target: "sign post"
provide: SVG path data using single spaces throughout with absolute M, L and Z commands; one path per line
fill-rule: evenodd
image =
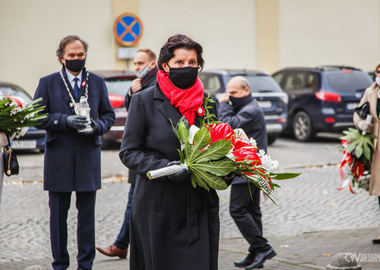
M 141 20 L 135 15 L 131 13 L 123 13 L 117 17 L 114 23 L 114 27 L 113 29 L 116 40 L 124 47 L 118 48 L 118 59 L 126 59 L 127 63 L 127 70 L 129 70 L 129 60 L 134 58 L 134 56 L 137 52 L 137 48 L 129 47 L 136 44 L 140 39 L 142 35 L 143 30 L 143 26 Z
M 131 13 L 123 13 L 117 17 L 114 23 L 114 34 L 117 40 L 121 45 L 126 46 L 132 46 L 136 44 L 140 39 L 142 35 L 143 30 L 143 26 L 141 20 L 135 15 Z

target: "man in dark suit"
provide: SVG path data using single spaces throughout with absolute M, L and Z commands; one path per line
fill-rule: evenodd
M 265 261 L 277 255 L 262 235 L 262 226 L 260 206 L 260 191 L 253 183 L 249 183 L 252 194 L 252 200 L 247 185 L 247 180 L 239 176 L 234 179 L 231 186 L 230 207 L 230 213 L 241 233 L 250 245 L 249 249 L 249 253 L 243 261 L 238 262 L 234 262 L 235 266 L 240 267 L 246 267 L 246 269 L 262 268 Z M 243 76 L 235 76 L 228 82 L 226 93 L 219 100 L 219 120 L 229 124 L 233 129 L 242 128 L 248 137 L 256 140 L 258 149 L 262 149 L 267 151 L 267 136 L 264 115 L 256 100 L 251 95 L 249 82 Z
M 156 75 L 158 70 L 156 64 L 156 54 L 149 49 L 139 49 L 134 58 L 134 65 L 137 78 L 133 80 L 132 85 L 129 89 L 125 97 L 125 104 L 127 111 L 129 107 L 132 95 L 155 85 L 157 80 Z M 130 187 L 128 195 L 128 202 L 127 204 L 123 223 L 119 233 L 114 243 L 106 248 L 97 247 L 98 251 L 107 256 L 114 257 L 118 257 L 122 259 L 125 259 L 128 253 L 128 249 L 130 242 L 129 229 L 131 205 L 137 176 L 133 171 L 129 170 L 129 179 Z
M 41 122 L 39 129 L 46 129 L 44 171 L 44 189 L 49 191 L 50 225 L 50 235 L 53 260 L 53 269 L 60 270 L 69 268 L 69 255 L 67 249 L 67 216 L 70 205 L 71 192 L 76 191 L 76 207 L 78 211 L 77 239 L 78 251 L 77 257 L 78 269 L 91 269 L 95 255 L 95 232 L 94 225 L 96 190 L 101 187 L 101 168 L 100 164 L 101 144 L 100 135 L 108 131 L 115 121 L 115 115 L 111 106 L 104 80 L 96 75 L 87 71 L 84 67 L 87 54 L 88 44 L 77 36 L 71 35 L 62 39 L 56 52 L 59 61 L 62 65 L 62 71 L 41 78 L 34 99 L 42 97 L 48 116 Z M 89 112 L 88 118 L 79 114 Z

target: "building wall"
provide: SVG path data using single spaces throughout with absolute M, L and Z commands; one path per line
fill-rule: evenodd
M 113 53 L 114 41 L 111 29 L 113 24 L 112 13 L 112 7 L 109 0 L 68 0 L 64 2 L 53 0 L 0 0 L 0 81 L 5 81 L 15 83 L 26 89 L 29 93 L 34 94 L 39 78 L 59 70 L 61 66 L 55 55 L 60 39 L 67 35 L 74 34 L 78 35 L 89 43 L 88 59 L 86 66 L 90 69 L 97 67 L 113 68 L 115 64 Z
M 280 0 L 279 5 L 280 13 L 279 18 L 280 36 L 279 40 L 280 48 L 279 67 L 294 66 L 310 66 L 330 64 L 335 65 L 352 65 L 367 70 L 373 70 L 374 66 L 380 59 L 380 23 L 379 19 L 380 9 L 380 1 L 376 0 L 363 0 L 359 1 L 355 0 L 317 0 L 313 1 L 309 0 Z
M 195 0 L 191 1 L 175 0 L 161 0 L 157 1 L 145 0 L 140 0 L 140 17 L 144 24 L 144 34 L 140 42 L 139 46 L 152 48 L 158 54 L 159 50 L 166 41 L 169 36 L 179 33 L 185 34 L 201 44 L 204 50 L 205 68 L 254 68 L 256 64 L 255 17 L 255 1 L 249 0 L 241 0 L 237 1 L 225 0 Z
M 335 64 L 353 65 L 370 71 L 380 59 L 380 0 L 240 0 L 236 1 L 224 0 L 195 0 L 191 1 L 179 0 L 67 0 L 63 2 L 55 0 L 0 0 L 0 80 L 18 84 L 33 94 L 38 84 L 39 78 L 61 69 L 55 53 L 61 38 L 70 34 L 77 34 L 89 43 L 88 61 L 86 65 L 89 70 L 102 69 L 126 69 L 126 60 L 117 60 L 117 50 L 120 46 L 116 41 L 113 34 L 113 24 L 117 16 L 125 12 L 132 12 L 139 16 L 143 24 L 143 36 L 135 48 L 149 47 L 157 53 L 169 36 L 178 33 L 184 33 L 200 43 L 204 49 L 205 68 L 241 68 L 265 70 L 270 73 L 285 66 Z M 131 62 L 129 68 L 134 68 Z

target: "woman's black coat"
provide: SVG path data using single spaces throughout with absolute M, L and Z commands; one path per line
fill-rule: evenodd
M 137 181 L 134 193 L 132 206 L 130 231 L 131 235 L 130 256 L 130 270 L 179 270 L 217 270 L 219 231 L 219 199 L 214 189 L 209 192 L 202 188 L 193 188 L 190 178 L 184 181 L 178 182 L 169 181 L 166 177 L 159 179 L 150 180 L 145 176 L 148 171 L 164 167 L 171 161 L 179 160 L 178 150 L 180 145 L 172 129 L 171 122 L 175 125 L 182 116 L 178 110 L 173 106 L 157 85 L 134 95 L 133 94 L 121 147 L 120 158 L 125 165 L 139 175 Z M 195 124 L 199 126 L 199 117 L 196 115 Z M 215 103 L 213 103 L 213 113 L 216 114 Z

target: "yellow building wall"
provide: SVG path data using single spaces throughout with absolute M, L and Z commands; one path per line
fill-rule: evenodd
M 256 9 L 257 17 L 256 15 L 257 41 L 257 68 L 268 72 L 272 72 L 279 68 L 279 51 L 280 47 L 279 38 L 279 4 L 278 0 L 256 0 Z

